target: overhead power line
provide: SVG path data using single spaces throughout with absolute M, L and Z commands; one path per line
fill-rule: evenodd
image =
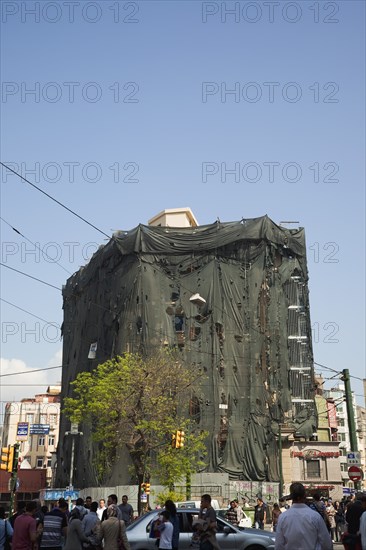
M 0 297 L 0 300 L 5 303 L 12 306 L 13 307 L 30 315 L 48 324 L 51 324 L 56 326 L 56 323 L 52 322 L 46 320 L 19 306 Z
M 37 372 L 45 371 L 54 369 L 58 369 L 62 368 L 62 365 L 58 366 L 50 367 L 48 367 L 26 371 L 11 373 L 4 374 L 0 374 L 0 378 L 11 376 L 27 374 L 28 375 Z M 37 384 L 40 385 L 42 384 Z
M 25 276 L 32 279 L 37 281 L 41 283 L 54 288 L 60 291 L 62 290 L 62 289 L 51 284 L 36 277 L 30 275 L 22 271 L 16 269 L 0 262 L 0 265 Z
M 17 172 L 2 162 L 0 160 L 0 163 L 2 166 L 16 175 L 24 181 L 43 194 L 63 208 L 96 230 L 105 236 L 110 240 L 110 235 L 109 235 L 90 222 L 62 203 L 40 188 L 34 184 Z
M 45 256 L 54 263 L 58 265 L 65 271 L 69 274 L 71 275 L 72 273 L 66 269 L 63 265 L 53 258 L 52 258 L 46 253 L 42 250 L 38 244 L 33 242 L 23 234 L 17 229 L 14 227 L 2 217 L 0 215 L 0 219 L 12 229 L 12 230 L 25 239 L 30 243 Z

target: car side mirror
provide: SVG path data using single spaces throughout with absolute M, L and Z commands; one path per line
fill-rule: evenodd
M 224 526 L 223 531 L 226 534 L 228 534 L 232 532 L 232 529 L 228 526 Z

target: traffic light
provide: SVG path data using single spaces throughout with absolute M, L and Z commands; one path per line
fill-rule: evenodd
M 145 493 L 146 491 L 146 485 L 148 484 L 144 483 L 141 483 L 141 493 Z
M 13 472 L 14 454 L 14 446 L 10 446 L 6 447 L 1 448 L 1 463 L 0 467 L 1 469 L 9 472 Z
M 19 443 L 15 443 L 13 447 L 14 452 L 13 452 L 12 471 L 13 473 L 17 472 L 19 460 L 19 455 L 20 447 Z
M 177 434 L 179 432 L 175 432 L 172 434 L 172 438 L 171 443 L 172 448 L 176 448 Z
M 184 435 L 185 435 L 184 431 L 182 431 L 178 430 L 176 433 L 176 448 L 183 448 L 184 446 Z
M 148 496 L 150 493 L 150 483 L 145 483 L 145 491 Z

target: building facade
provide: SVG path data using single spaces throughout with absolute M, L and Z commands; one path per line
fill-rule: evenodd
M 350 489 L 354 489 L 354 482 L 349 479 L 348 471 L 349 465 L 347 462 L 347 454 L 356 449 L 351 449 L 347 409 L 345 399 L 345 385 L 340 381 L 335 387 L 329 390 L 324 390 L 323 395 L 328 401 L 334 404 L 336 412 L 337 432 L 336 437 L 339 443 L 340 461 L 340 465 L 343 487 Z M 352 407 L 356 430 L 357 450 L 361 453 L 361 469 L 365 472 L 366 463 L 365 462 L 365 439 L 364 437 L 366 428 L 365 423 L 365 417 L 364 413 L 365 409 L 357 406 L 354 393 L 352 391 Z
M 316 415 L 305 237 L 303 228 L 289 229 L 278 226 L 267 217 L 201 226 L 197 226 L 195 218 L 176 209 L 180 227 L 176 227 L 170 211 L 165 211 L 152 219 L 153 226 L 140 225 L 131 231 L 115 233 L 109 243 L 99 249 L 88 264 L 70 278 L 63 290 L 64 303 L 62 397 L 70 396 L 70 384 L 81 371 L 89 371 L 108 359 L 126 352 L 149 354 L 162 347 L 176 348 L 182 361 L 192 364 L 208 380 L 202 387 L 191 413 L 200 427 L 209 433 L 206 444 L 208 452 L 206 472 L 228 473 L 230 479 L 279 482 L 278 436 L 279 424 L 284 423 L 307 439 L 316 431 Z M 74 441 L 78 462 L 73 481 L 80 488 L 95 485 L 96 479 L 93 463 L 98 449 L 91 443 L 91 427 L 82 425 L 83 439 L 76 437 Z M 70 422 L 62 415 L 56 485 L 65 486 L 70 476 L 71 453 Z M 116 485 L 127 483 L 130 479 L 125 464 L 116 464 L 109 481 Z
M 10 402 L 6 404 L 2 437 L 2 447 L 20 442 L 20 469 L 42 469 L 46 471 L 47 486 L 51 485 L 54 471 L 53 466 L 55 462 L 59 435 L 60 409 L 60 400 L 61 386 L 50 386 L 44 394 L 38 394 L 31 398 L 25 398 L 18 402 Z M 20 427 L 22 432 L 20 436 Z

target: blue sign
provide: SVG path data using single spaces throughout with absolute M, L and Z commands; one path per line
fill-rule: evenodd
M 56 501 L 60 499 L 61 498 L 67 498 L 70 496 L 71 500 L 77 500 L 78 497 L 79 499 L 79 491 L 77 490 L 69 491 L 62 489 L 45 489 L 40 492 L 40 497 L 42 500 L 49 501 Z
M 48 435 L 50 430 L 50 425 L 48 424 L 32 424 L 30 427 L 30 434 L 33 435 Z
M 72 500 L 77 500 L 78 497 L 79 499 L 79 491 L 64 491 L 64 497 L 65 499 L 70 498 Z
M 29 423 L 25 422 L 18 422 L 17 425 L 17 440 L 20 441 L 26 441 L 28 438 L 29 427 Z

